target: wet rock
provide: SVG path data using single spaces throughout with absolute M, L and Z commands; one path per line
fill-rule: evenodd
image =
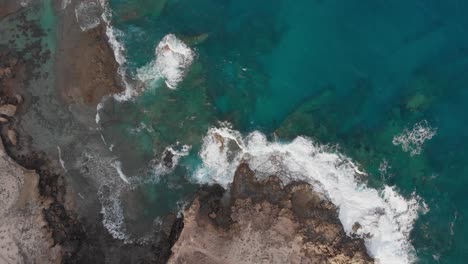
M 353 224 L 352 229 L 355 234 L 362 226 L 357 222 Z
M 10 68 L 8 67 L 1 67 L 0 70 L 0 79 L 6 78 L 10 78 L 12 74 L 12 72 Z
M 63 19 L 68 22 L 60 26 L 60 31 L 63 37 L 62 41 L 58 43 L 60 47 L 57 52 L 57 57 L 62 59 L 57 60 L 56 65 L 56 84 L 60 97 L 67 103 L 73 104 L 74 103 L 83 104 L 95 107 L 100 102 L 103 97 L 107 95 L 121 92 L 123 90 L 117 72 L 119 66 L 114 57 L 113 51 L 107 42 L 105 33 L 106 29 L 105 25 L 101 23 L 94 28 L 90 29 L 82 33 L 80 28 L 76 26 L 73 11 L 70 9 L 64 11 Z M 66 18 L 70 15 L 72 18 Z
M 303 182 L 294 182 L 282 187 L 277 177 L 273 176 L 267 179 L 259 180 L 247 164 L 241 164 L 237 169 L 230 192 L 223 189 L 219 186 L 208 187 L 201 190 L 192 204 L 184 213 L 184 227 L 179 239 L 174 245 L 169 263 L 263 263 L 267 261 L 271 263 L 374 263 L 367 253 L 362 239 L 348 237 L 339 221 L 336 207 L 313 190 L 312 186 Z
M 17 103 L 18 104 L 24 103 L 23 102 L 23 98 L 20 94 L 16 94 L 15 96 Z
M 13 129 L 9 129 L 7 132 L 7 136 L 11 144 L 16 145 L 17 145 L 17 134 Z
M 35 171 L 29 170 L 15 163 L 4 151 L 4 146 L 0 139 L 0 246 L 0 263 L 60 263 L 61 253 L 61 249 L 59 245 L 54 245 L 51 236 L 44 227 L 46 224 L 41 211 L 48 205 L 39 195 L 38 186 L 39 177 Z
M 173 159 L 174 155 L 171 151 L 167 150 L 163 153 L 163 163 L 166 168 L 172 168 L 173 166 Z
M 17 107 L 14 105 L 10 104 L 0 105 L 0 114 L 5 115 L 11 117 L 15 115 Z

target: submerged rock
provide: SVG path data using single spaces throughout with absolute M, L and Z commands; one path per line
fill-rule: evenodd
M 190 46 L 194 46 L 199 45 L 205 42 L 209 37 L 209 33 L 203 33 L 196 35 L 192 36 L 188 36 L 182 37 L 182 39 L 186 44 Z
M 337 214 L 337 208 L 331 203 L 321 198 L 319 194 L 315 193 L 309 184 L 300 182 L 292 183 L 286 186 L 282 186 L 278 178 L 273 176 L 265 180 L 258 181 L 253 172 L 246 163 L 238 167 L 230 192 L 226 191 L 218 186 L 211 187 L 200 192 L 192 204 L 185 212 L 184 227 L 179 239 L 174 245 L 169 263 L 328 263 L 373 263 L 372 258 L 367 254 L 363 240 L 346 236 Z

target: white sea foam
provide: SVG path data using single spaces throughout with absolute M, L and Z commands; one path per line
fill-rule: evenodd
M 103 134 L 101 132 L 100 136 L 102 141 L 103 141 L 104 145 L 107 145 L 107 141 L 105 139 Z
M 96 113 L 95 120 L 96 124 L 99 124 L 100 120 L 100 111 L 102 110 L 104 106 L 104 102 L 102 100 L 101 102 L 97 104 L 96 109 Z
M 107 231 L 115 238 L 124 240 L 127 242 L 131 242 L 125 227 L 124 214 L 120 198 L 121 193 L 125 188 L 129 188 L 130 185 L 125 182 L 120 178 L 119 173 L 115 166 L 116 158 L 103 155 L 103 153 L 98 150 L 93 148 L 84 150 L 73 165 L 75 169 L 81 170 L 79 171 L 89 182 L 98 187 L 98 197 L 101 204 L 102 222 Z
M 373 189 L 359 183 L 355 178 L 358 166 L 353 163 L 349 158 L 331 151 L 329 147 L 315 143 L 310 139 L 303 137 L 298 137 L 290 143 L 269 142 L 264 135 L 259 132 L 254 132 L 244 137 L 238 132 L 223 124 L 220 128 L 211 128 L 204 139 L 200 155 L 204 164 L 195 172 L 194 177 L 200 183 L 217 183 L 227 187 L 232 181 L 236 169 L 241 162 L 247 162 L 256 173 L 257 177 L 266 177 L 270 175 L 277 175 L 286 183 L 295 180 L 304 180 L 313 185 L 315 190 L 322 194 L 339 208 L 339 218 L 347 234 L 363 237 L 369 253 L 380 263 L 411 263 L 414 259 L 413 248 L 409 241 L 409 234 L 417 217 L 420 206 L 419 198 L 414 194 L 408 200 L 398 194 L 394 187 L 387 186 L 381 190 Z M 361 227 L 355 233 L 353 227 L 354 223 L 359 223 Z
M 187 69 L 193 62 L 195 54 L 188 46 L 172 34 L 168 34 L 160 41 L 155 50 L 156 59 L 147 65 L 137 70 L 137 78 L 144 82 L 152 82 L 160 79 L 164 80 L 169 89 L 176 89 L 178 83 L 182 81 Z
M 379 165 L 379 167 L 378 169 L 380 173 L 380 177 L 384 180 L 388 179 L 388 178 L 392 177 L 392 174 L 390 173 L 389 172 L 392 167 L 390 165 L 386 159 L 384 158 Z
M 191 149 L 191 145 L 185 145 L 179 146 L 179 144 L 178 144 L 171 146 L 167 147 L 163 153 L 168 152 L 172 153 L 172 168 L 169 169 L 171 169 L 175 168 L 178 164 L 181 158 L 189 155 Z M 163 165 L 162 162 L 158 162 L 160 163 L 155 166 L 155 169 L 156 173 L 160 175 L 166 174 L 171 171 Z
M 118 73 L 125 88 L 125 90 L 121 93 L 112 96 L 118 101 L 125 101 L 129 100 L 134 97 L 137 93 L 135 87 L 128 82 L 126 74 L 126 66 L 125 47 L 121 41 L 119 41 L 119 38 L 122 37 L 124 33 L 112 26 L 111 19 L 112 21 L 112 13 L 110 8 L 106 0 L 100 0 L 101 7 L 104 11 L 101 17 L 106 25 L 106 34 L 109 43 L 114 53 L 114 57 L 119 65 L 118 69 Z
M 124 215 L 123 210 L 120 199 L 120 190 L 118 190 L 118 194 L 106 195 L 101 193 L 100 196 L 101 204 L 102 204 L 101 213 L 103 216 L 102 222 L 104 226 L 108 231 L 114 238 L 124 240 L 128 240 L 128 235 L 126 234 L 126 230 L 124 226 Z M 101 187 L 100 192 L 103 190 Z
M 61 148 L 58 145 L 57 148 L 59 161 L 61 165 L 61 166 L 65 171 L 66 173 L 67 171 L 67 170 L 65 166 L 65 163 L 62 158 Z
M 101 10 L 101 8 L 98 2 L 92 1 L 83 1 L 79 3 L 78 4 L 75 9 L 75 15 L 78 23 L 82 31 L 86 31 L 96 27 L 100 24 Z
M 71 2 L 71 0 L 62 0 L 61 7 L 62 9 L 66 9 L 67 7 Z
M 195 54 L 188 46 L 178 39 L 172 34 L 167 34 L 161 41 L 156 48 L 155 53 L 156 59 L 151 62 L 147 65 L 137 70 L 137 77 L 140 81 L 147 82 L 151 82 L 162 78 L 170 89 L 175 89 L 177 85 L 183 78 L 187 69 L 193 61 Z M 114 53 L 114 57 L 119 65 L 118 73 L 125 88 L 123 92 L 112 95 L 118 101 L 126 101 L 131 99 L 138 95 L 140 88 L 135 86 L 128 81 L 126 72 L 127 70 L 126 66 L 127 62 L 125 55 L 125 46 L 119 39 L 123 37 L 124 33 L 116 28 L 112 26 L 112 12 L 106 0 L 100 0 L 100 5 L 103 10 L 101 17 L 106 26 L 106 34 L 109 43 Z M 96 121 L 99 122 L 99 109 L 97 109 Z
M 20 3 L 20 4 L 22 7 L 26 7 L 28 5 L 33 1 L 31 0 L 21 0 Z
M 153 133 L 154 131 L 155 130 L 151 127 L 148 127 L 145 123 L 141 122 L 140 122 L 138 126 L 134 128 L 132 128 L 128 131 L 132 134 L 137 134 L 143 131 L 150 133 Z
M 411 156 L 417 155 L 421 153 L 423 144 L 428 140 L 435 136 L 437 132 L 437 128 L 432 128 L 425 119 L 422 121 L 417 123 L 413 126 L 412 130 L 405 128 L 402 133 L 394 137 L 392 143 L 397 146 L 398 145 L 402 146 L 403 151 L 410 152 Z
M 98 186 L 98 196 L 101 204 L 102 222 L 107 231 L 116 239 L 120 239 L 127 243 L 137 242 L 141 239 L 133 237 L 126 228 L 125 218 L 124 210 L 122 206 L 121 194 L 127 190 L 135 188 L 143 184 L 154 183 L 163 175 L 170 173 L 177 165 L 181 158 L 189 154 L 191 146 L 178 144 L 166 147 L 165 151 L 172 152 L 172 168 L 165 167 L 162 163 L 162 159 L 158 159 L 151 163 L 149 169 L 153 171 L 154 175 L 143 176 L 125 175 L 122 168 L 122 164 L 116 156 L 111 155 L 102 149 L 95 148 L 87 149 L 81 153 L 77 160 L 71 166 L 75 169 L 80 170 L 80 173 L 96 186 Z M 59 155 L 62 155 L 58 147 Z M 109 148 L 113 149 L 112 143 Z
M 123 172 L 122 169 L 122 165 L 120 161 L 118 160 L 114 160 L 111 164 L 111 166 L 115 168 L 119 176 L 125 183 L 130 184 L 130 183 L 127 177 Z

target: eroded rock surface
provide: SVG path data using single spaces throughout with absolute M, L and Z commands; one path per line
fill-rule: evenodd
M 40 198 L 38 189 L 39 177 L 35 171 L 26 169 L 20 166 L 15 162 L 6 154 L 2 141 L 0 139 L 0 246 L 0 263 L 60 263 L 61 259 L 61 250 L 59 246 L 54 246 L 51 235 L 46 228 L 47 224 L 43 216 L 42 211 L 47 205 L 47 201 Z
M 114 54 L 107 41 L 105 24 L 101 23 L 92 29 L 86 31 L 82 31 L 75 18 L 75 7 L 80 5 L 82 1 L 72 1 L 67 8 L 57 13 L 61 22 L 59 25 L 58 44 L 59 47 L 56 53 L 56 85 L 58 92 L 65 101 L 70 104 L 75 103 L 89 105 L 94 107 L 101 101 L 103 96 L 116 93 L 122 91 L 122 86 L 120 86 L 117 72 L 118 64 L 114 58 Z
M 254 173 L 245 163 L 238 168 L 229 194 L 220 187 L 212 187 L 201 192 L 190 207 L 185 212 L 184 228 L 179 239 L 172 249 L 173 254 L 168 263 L 372 263 L 373 261 L 366 252 L 363 240 L 347 237 L 339 220 L 335 206 L 315 193 L 310 185 L 306 183 L 293 183 L 283 187 L 277 177 L 273 177 L 260 181 L 256 180 Z

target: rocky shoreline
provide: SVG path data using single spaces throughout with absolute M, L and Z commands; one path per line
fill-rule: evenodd
M 172 213 L 163 219 L 159 230 L 153 230 L 152 239 L 143 243 L 128 243 L 113 238 L 103 225 L 99 202 L 96 197 L 87 198 L 92 205 L 85 214 L 76 205 L 82 202 L 74 190 L 65 168 L 51 152 L 37 147 L 50 135 L 42 132 L 52 128 L 55 124 L 41 124 L 56 117 L 52 116 L 44 117 L 39 107 L 52 107 L 44 109 L 74 109 L 65 119 L 71 124 L 63 130 L 82 129 L 93 126 L 96 106 L 104 96 L 121 91 L 116 71 L 118 66 L 106 38 L 104 24 L 83 33 L 76 22 L 73 7 L 77 1 L 72 1 L 68 8 L 62 10 L 62 1 L 54 1 L 54 8 L 60 24 L 57 34 L 57 49 L 54 56 L 36 40 L 23 50 L 16 50 L 9 46 L 0 46 L 0 121 L 2 142 L 0 142 L 0 233 L 0 262 L 13 263 L 260 263 L 268 262 L 279 263 L 369 263 L 373 262 L 367 253 L 362 240 L 347 237 L 338 219 L 335 206 L 319 197 L 307 183 L 293 183 L 283 187 L 275 176 L 263 181 L 256 180 L 254 173 L 245 163 L 239 166 L 230 191 L 217 186 L 202 187 L 180 217 Z M 53 60 L 54 78 L 45 100 L 40 98 L 42 91 L 29 91 L 30 83 L 38 79 L 47 78 L 48 74 L 36 70 L 44 63 Z M 0 4 L 0 20 L 22 10 L 15 0 Z M 44 35 L 35 23 L 23 17 L 23 26 L 28 35 Z M 41 129 L 27 129 L 36 126 Z
M 60 21 L 57 36 L 57 41 L 58 47 L 55 55 L 56 59 L 55 69 L 56 73 L 56 85 L 60 98 L 67 104 L 73 104 L 88 105 L 94 109 L 104 96 L 120 92 L 123 90 L 117 72 L 119 66 L 114 57 L 113 51 L 109 45 L 106 34 L 106 26 L 102 22 L 96 27 L 83 32 L 78 25 L 75 16 L 74 6 L 77 1 L 73 1 L 66 9 L 61 9 L 57 14 Z M 61 8 L 56 5 L 56 9 Z
M 225 190 L 219 186 L 208 187 L 199 192 L 189 208 L 184 211 L 184 228 L 178 240 L 173 247 L 173 254 L 168 263 L 373 263 L 366 250 L 363 240 L 346 236 L 337 214 L 337 208 L 314 192 L 310 184 L 302 182 L 293 182 L 283 187 L 279 178 L 272 176 L 264 180 L 258 180 L 248 165 L 244 163 L 238 167 L 230 190 Z

